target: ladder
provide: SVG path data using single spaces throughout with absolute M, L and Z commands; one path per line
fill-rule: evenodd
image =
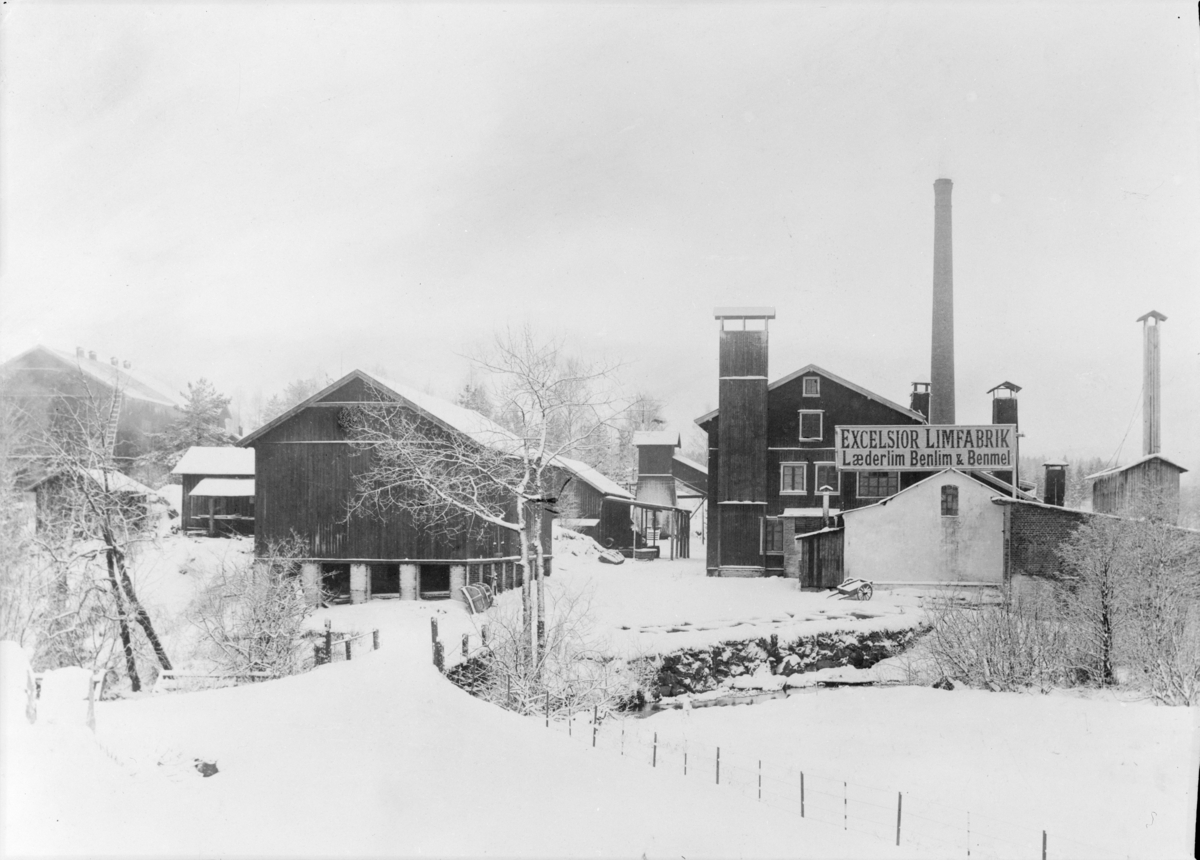
M 124 396 L 122 390 L 116 389 L 114 392 L 104 436 L 104 450 L 110 458 L 115 454 L 115 445 L 120 414 Z

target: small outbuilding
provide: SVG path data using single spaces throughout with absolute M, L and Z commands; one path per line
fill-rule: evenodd
M 253 535 L 254 530 L 255 468 L 255 452 L 252 448 L 192 446 L 171 471 L 182 481 L 181 510 L 181 531 L 205 532 L 210 536 L 221 534 Z

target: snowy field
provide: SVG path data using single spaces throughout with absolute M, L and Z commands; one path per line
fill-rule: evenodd
M 81 725 L 81 709 L 48 698 L 35 726 L 23 720 L 12 648 L 3 653 L 3 850 L 6 855 L 228 856 L 853 857 L 967 857 L 1039 857 L 1041 830 L 1048 831 L 1050 857 L 1191 857 L 1200 751 L 1200 709 L 1158 708 L 1101 696 L 1004 694 L 911 687 L 816 689 L 753 706 L 680 710 L 601 724 L 593 750 L 587 716 L 576 720 L 569 734 L 472 699 L 431 667 L 430 618 L 436 616 L 447 651 L 476 626 L 457 603 L 377 601 L 321 610 L 311 623 L 344 631 L 381 630 L 381 648 L 284 680 L 209 692 L 157 694 L 97 704 L 95 736 Z M 910 627 L 921 615 L 915 603 L 879 595 L 868 604 L 797 592 L 790 580 L 710 580 L 697 560 L 603 566 L 573 541 L 559 541 L 550 593 L 590 605 L 595 635 L 618 653 L 652 653 L 774 632 L 786 636 L 852 626 Z M 161 614 L 181 610 L 212 569 L 248 552 L 248 542 L 170 538 L 159 556 L 139 559 L 138 585 Z M 896 793 L 904 792 L 904 840 L 894 847 Z M 195 758 L 217 762 L 219 773 L 205 779 L 192 767 Z M 798 816 L 799 771 L 807 777 L 806 818 Z M 715 783 L 715 749 L 720 746 L 724 765 L 721 786 Z M 758 794 L 758 761 L 762 760 L 763 794 Z M 172 631 L 183 642 L 186 624 Z

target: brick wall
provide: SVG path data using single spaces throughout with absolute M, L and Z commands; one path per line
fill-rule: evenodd
M 1058 549 L 1089 516 L 1085 512 L 1017 503 L 1009 505 L 1008 571 L 1010 577 L 1024 576 L 1057 578 L 1061 575 L 1062 564 L 1058 556 Z

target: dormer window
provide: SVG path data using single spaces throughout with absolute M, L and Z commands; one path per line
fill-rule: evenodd
M 802 396 L 808 398 L 815 398 L 820 396 L 820 377 L 806 377 L 802 379 Z
M 823 437 L 823 412 L 819 410 L 799 410 L 799 441 L 820 441 Z

